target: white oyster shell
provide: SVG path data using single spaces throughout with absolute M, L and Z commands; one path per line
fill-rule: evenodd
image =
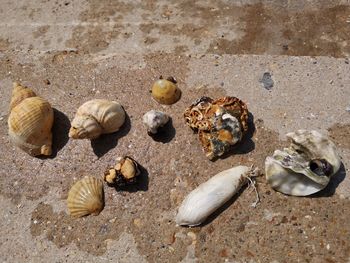
M 282 150 L 276 150 L 272 157 L 267 157 L 265 161 L 265 167 L 266 179 L 275 190 L 288 195 L 301 196 L 305 196 L 313 194 L 325 188 L 328 184 L 331 178 L 340 168 L 341 162 L 334 143 L 325 136 L 316 131 L 298 130 L 299 131 L 288 133 L 286 136 L 290 139 L 291 143 L 289 147 Z

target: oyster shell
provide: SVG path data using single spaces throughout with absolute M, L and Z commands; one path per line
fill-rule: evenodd
M 110 187 L 111 186 L 118 186 L 118 187 L 136 183 L 137 182 L 137 178 L 140 174 L 140 170 L 139 170 L 137 162 L 132 159 L 133 158 L 127 157 L 118 157 L 117 160 L 116 165 L 112 168 L 110 168 L 105 172 L 104 179 Z
M 51 155 L 52 151 L 52 134 L 51 130 L 53 125 L 54 117 L 53 110 L 49 102 L 38 96 L 30 89 L 18 83 L 14 83 L 13 93 L 10 105 L 10 114 L 8 119 L 9 135 L 12 142 L 18 147 L 33 156 L 42 155 Z
M 169 121 L 169 117 L 168 115 L 164 113 L 159 111 L 152 110 L 150 111 L 149 111 L 143 115 L 143 122 L 147 128 L 149 134 L 155 134 L 157 133 L 159 128 L 163 127 Z
M 244 134 L 248 129 L 248 110 L 246 104 L 236 97 L 225 97 L 215 100 L 208 97 L 201 97 L 185 110 L 184 117 L 188 126 L 190 126 L 193 130 L 198 131 L 200 143 L 202 143 L 203 149 L 209 159 L 212 159 L 222 155 L 226 152 L 235 144 L 241 140 Z
M 87 176 L 75 183 L 71 188 L 68 194 L 67 203 L 71 216 L 76 217 L 80 217 L 85 216 L 90 214 L 94 215 L 98 215 L 102 211 L 104 207 L 104 199 L 103 182 L 99 179 L 92 177 Z
M 334 143 L 325 136 L 316 131 L 298 130 L 299 131 L 289 133 L 286 135 L 290 142 L 290 146 L 282 151 L 277 149 L 271 157 L 267 157 L 265 161 L 265 167 L 266 179 L 274 189 L 287 195 L 302 196 L 310 195 L 324 189 L 328 184 L 331 178 L 340 168 L 341 162 Z
M 163 79 L 162 76 L 153 84 L 151 91 L 152 95 L 152 97 L 159 103 L 168 105 L 173 104 L 179 100 L 181 96 L 181 90 L 177 87 L 176 83 L 177 83 L 175 79 L 172 77 L 167 78 L 169 79 Z
M 84 104 L 79 107 L 75 116 L 71 124 L 71 127 L 69 133 L 69 137 L 76 139 L 94 139 L 98 137 L 102 134 L 109 133 L 117 132 L 124 123 L 125 119 L 125 112 L 122 106 L 118 103 L 114 101 L 110 101 L 102 99 L 94 99 L 84 103 Z

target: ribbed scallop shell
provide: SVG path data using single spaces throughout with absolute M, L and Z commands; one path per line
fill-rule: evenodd
M 110 101 L 102 99 L 93 99 L 83 104 L 79 107 L 75 116 L 71 124 L 71 128 L 69 132 L 69 137 L 76 139 L 93 139 L 99 137 L 101 134 L 117 132 L 124 123 L 126 114 L 122 106 L 118 103 L 114 101 Z
M 104 207 L 104 197 L 103 184 L 102 180 L 98 179 L 94 177 L 89 177 L 87 176 L 82 179 L 74 184 L 71 188 L 68 194 L 67 203 L 71 216 L 76 217 L 80 217 L 85 216 L 90 214 L 94 215 L 98 215 L 102 211 Z
M 27 88 L 15 83 L 10 108 L 10 114 L 8 119 L 9 135 L 13 143 L 17 146 L 31 155 L 34 156 L 42 154 L 45 155 L 51 155 L 52 137 L 52 133 L 51 131 L 54 119 L 54 115 L 52 107 L 47 101 L 40 97 L 35 96 L 34 92 Z

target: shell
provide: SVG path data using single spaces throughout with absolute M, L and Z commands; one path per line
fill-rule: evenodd
M 175 78 L 170 77 L 167 79 L 163 79 L 161 76 L 160 79 L 156 81 L 153 85 L 151 90 L 153 98 L 159 103 L 168 105 L 173 104 L 179 100 L 181 96 L 181 90 L 177 87 Z
M 194 102 L 192 105 L 185 110 L 184 117 L 188 126 L 199 133 L 199 139 L 203 147 L 203 149 L 209 159 L 213 159 L 222 155 L 226 152 L 230 150 L 231 146 L 242 140 L 244 134 L 248 129 L 248 110 L 246 104 L 239 99 L 234 97 L 225 97 L 215 100 L 208 97 L 202 97 Z
M 104 199 L 103 182 L 99 179 L 92 177 L 87 176 L 75 183 L 71 188 L 68 194 L 67 203 L 71 216 L 76 217 L 80 217 L 85 216 L 90 214 L 94 215 L 98 215 L 102 211 L 104 207 Z
M 98 137 L 102 134 L 108 133 L 112 133 L 118 131 L 125 121 L 126 114 L 122 106 L 118 103 L 114 101 L 110 101 L 102 99 L 94 99 L 84 103 L 84 104 L 79 107 L 75 116 L 71 123 L 71 127 L 69 133 L 69 137 L 76 139 L 94 139 Z
M 149 111 L 143 115 L 143 122 L 147 128 L 149 134 L 155 134 L 157 133 L 159 128 L 163 127 L 169 121 L 169 117 L 168 115 L 164 113 L 159 111 L 158 111 L 153 110 Z
M 182 203 L 178 211 L 176 218 L 176 225 L 196 226 L 199 225 L 205 221 L 207 217 L 220 207 L 237 193 L 244 184 L 248 182 L 248 178 L 256 175 L 257 169 L 253 170 L 252 167 L 242 166 L 238 166 L 227 170 L 225 170 L 217 174 L 204 183 L 200 185 L 187 196 Z
M 52 134 L 51 130 L 53 125 L 54 115 L 51 105 L 47 101 L 40 97 L 36 96 L 32 90 L 17 83 L 14 83 L 14 87 L 10 107 L 10 114 L 8 119 L 9 135 L 14 144 L 32 156 L 43 155 L 51 155 L 52 151 Z
M 282 151 L 276 150 L 272 157 L 267 157 L 265 161 L 265 172 L 267 181 L 274 189 L 287 195 L 300 196 L 305 196 L 313 194 L 325 188 L 329 183 L 331 178 L 340 168 L 341 162 L 334 143 L 325 136 L 316 131 L 299 130 L 296 132 L 291 132 L 286 135 L 290 142 L 290 146 Z
M 110 168 L 105 172 L 104 179 L 110 187 L 111 186 L 118 186 L 118 187 L 132 184 L 137 183 L 137 179 L 140 174 L 140 170 L 139 170 L 137 162 L 131 158 L 126 156 L 127 157 L 118 157 L 117 160 L 116 165 L 112 168 Z

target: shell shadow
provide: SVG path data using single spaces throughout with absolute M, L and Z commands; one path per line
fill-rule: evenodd
M 149 174 L 146 168 L 145 168 L 141 165 L 138 162 L 138 167 L 140 171 L 140 175 L 138 176 L 137 183 L 123 186 L 114 186 L 115 190 L 118 192 L 122 191 L 126 191 L 131 193 L 141 191 L 146 191 L 148 190 L 149 180 Z
M 250 111 L 248 114 L 248 130 L 241 141 L 231 147 L 231 149 L 227 152 L 223 154 L 223 155 L 213 159 L 212 161 L 216 161 L 218 159 L 225 159 L 230 156 L 233 155 L 247 154 L 255 149 L 255 144 L 252 138 L 254 136 L 256 129 L 254 121 L 254 117 L 252 113 Z
M 310 197 L 314 198 L 325 197 L 329 197 L 334 195 L 336 190 L 336 189 L 341 182 L 345 179 L 346 175 L 346 171 L 345 167 L 343 163 L 341 163 L 341 165 L 338 171 L 335 175 L 333 175 L 328 185 L 322 190 L 310 196 Z
M 99 137 L 91 140 L 91 145 L 93 149 L 93 151 L 98 158 L 102 157 L 104 155 L 112 149 L 117 146 L 118 142 L 119 139 L 127 135 L 131 128 L 131 122 L 129 117 L 127 113 L 126 112 L 125 121 L 122 127 L 116 132 L 108 134 L 103 134 Z
M 41 155 L 37 156 L 37 158 L 42 159 L 52 159 L 56 157 L 58 152 L 66 145 L 69 139 L 68 135 L 70 127 L 70 121 L 68 117 L 63 113 L 55 108 L 53 108 L 54 114 L 54 121 L 52 129 L 52 154 L 49 156 L 45 156 Z
M 166 124 L 166 125 L 158 129 L 158 133 L 154 134 L 149 133 L 150 137 L 155 141 L 159 142 L 166 143 L 170 142 L 175 136 L 176 135 L 176 131 L 173 125 L 172 120 L 170 117 L 169 120 Z

